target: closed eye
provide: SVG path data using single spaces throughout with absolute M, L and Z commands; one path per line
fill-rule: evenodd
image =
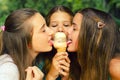
M 51 27 L 57 27 L 57 25 L 51 25 Z
M 45 32 L 46 30 L 45 29 L 45 25 L 44 23 L 40 29 L 40 31 Z
M 64 25 L 65 27 L 69 27 L 71 25 L 65 24 Z
M 76 31 L 77 29 L 76 24 L 73 23 L 72 27 L 73 25 L 73 31 Z

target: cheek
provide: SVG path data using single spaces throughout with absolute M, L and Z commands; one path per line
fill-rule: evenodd
M 77 49 L 78 45 L 78 36 L 77 31 L 73 36 L 73 44 L 75 49 Z
M 38 39 L 36 35 L 33 35 L 32 40 L 32 47 L 35 48 L 37 47 L 35 46 L 38 46 L 39 42 L 38 44 L 39 40 L 38 42 L 39 37 Z
M 43 38 L 45 37 L 38 34 L 34 34 L 32 38 L 32 46 L 33 50 L 37 51 L 41 51 L 42 48 L 45 43 L 46 40 Z
M 57 31 L 57 27 L 53 27 L 55 28 L 51 27 L 49 28 L 56 32 Z
M 69 31 L 71 27 L 64 27 L 64 32 L 69 33 Z
M 75 42 L 75 48 L 77 52 L 78 46 L 78 37 Z

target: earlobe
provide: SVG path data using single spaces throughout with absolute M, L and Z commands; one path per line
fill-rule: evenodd
M 30 32 L 31 37 L 33 34 L 33 26 L 32 29 L 31 28 Z
M 32 49 L 30 48 L 32 48 L 32 44 L 29 43 L 28 46 L 28 48 Z

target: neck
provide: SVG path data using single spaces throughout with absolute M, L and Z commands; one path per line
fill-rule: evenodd
M 30 51 L 30 55 L 32 56 L 32 60 L 34 60 L 39 53 L 40 52 Z

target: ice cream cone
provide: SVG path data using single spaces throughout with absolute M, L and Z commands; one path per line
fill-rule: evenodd
M 54 46 L 57 50 L 57 52 L 65 52 L 66 50 L 67 45 L 66 40 L 66 35 L 62 32 L 57 32 L 54 37 Z
M 66 47 L 62 47 L 64 48 L 59 48 L 58 47 L 57 52 L 65 52 L 66 51 Z

